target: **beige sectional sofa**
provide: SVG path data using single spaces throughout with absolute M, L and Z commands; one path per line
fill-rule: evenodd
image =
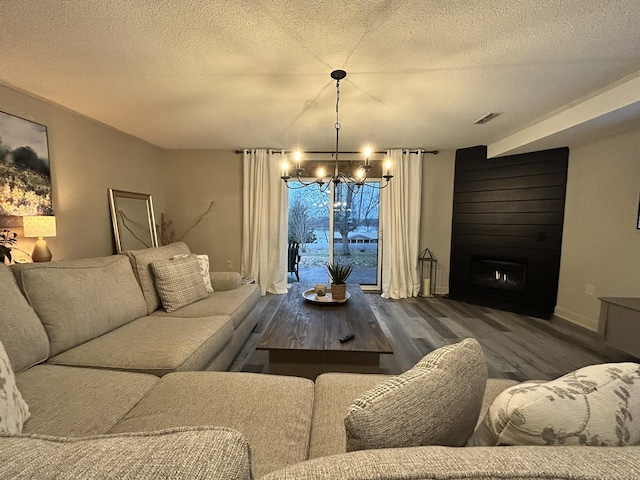
M 250 304 L 256 300 L 255 286 L 238 286 L 226 302 L 214 279 L 214 293 L 197 305 L 187 306 L 179 315 L 162 313 L 144 292 L 146 285 L 132 272 L 151 256 L 174 256 L 174 250 L 187 247 L 173 245 L 168 249 L 87 260 L 9 267 L 0 264 L 0 337 L 16 377 L 17 387 L 31 413 L 20 434 L 0 436 L 0 478 L 261 478 L 265 480 L 306 479 L 625 479 L 640 478 L 640 447 L 454 447 L 428 446 L 361 450 L 347 453 L 345 413 L 357 398 L 390 378 L 383 375 L 323 374 L 314 382 L 303 378 L 246 373 L 202 370 L 230 363 L 235 352 L 234 335 L 247 323 L 256 324 Z M 518 382 L 489 378 L 483 392 L 479 419 L 499 393 Z M 231 298 L 239 303 L 233 310 Z
M 127 252 L 123 255 L 60 262 L 20 264 L 12 267 L 19 286 L 43 324 L 48 338 L 48 364 L 132 371 L 161 376 L 170 372 L 198 370 L 226 370 L 255 326 L 258 319 L 253 310 L 260 297 L 258 285 L 241 285 L 240 275 L 232 272 L 210 272 L 210 278 L 215 291 L 207 297 L 170 313 L 164 311 L 154 285 L 154 279 L 150 266 L 152 262 L 192 253 L 185 243 L 175 243 L 164 247 Z

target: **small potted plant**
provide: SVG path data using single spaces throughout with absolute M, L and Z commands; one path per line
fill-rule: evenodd
M 353 264 L 342 264 L 338 262 L 327 263 L 327 268 L 331 281 L 331 288 L 332 298 L 339 301 L 346 299 L 346 281 L 352 272 L 353 268 Z
M 11 245 L 15 245 L 17 241 L 16 239 L 17 235 L 16 233 L 6 229 L 2 229 L 4 230 L 0 230 L 0 263 L 5 263 L 5 256 L 10 262 L 12 261 L 11 250 Z

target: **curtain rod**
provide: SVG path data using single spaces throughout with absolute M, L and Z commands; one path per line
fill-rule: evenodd
M 416 150 L 409 150 L 409 153 L 423 153 L 436 155 L 440 152 L 437 150 L 430 150 L 418 149 Z M 305 151 L 302 153 L 311 154 L 335 154 L 335 151 Z M 361 154 L 364 152 L 358 151 L 340 151 L 339 154 Z M 377 151 L 375 152 L 370 152 L 373 154 L 385 154 L 387 151 Z M 235 154 L 240 154 L 244 152 L 244 150 L 235 150 Z M 292 153 L 295 151 L 287 150 L 281 150 L 282 152 L 287 153 Z M 272 150 L 278 150 L 277 148 Z

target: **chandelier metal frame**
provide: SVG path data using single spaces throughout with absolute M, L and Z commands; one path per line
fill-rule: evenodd
M 296 189 L 309 187 L 316 184 L 322 192 L 329 189 L 331 183 L 337 185 L 341 183 L 346 185 L 351 191 L 355 193 L 359 191 L 361 187 L 365 186 L 370 188 L 379 189 L 385 188 L 393 177 L 390 173 L 390 167 L 388 163 L 387 168 L 387 173 L 381 177 L 385 180 L 385 184 L 377 186 L 367 182 L 369 171 L 372 167 L 369 158 L 369 153 L 365 153 L 365 163 L 359 167 L 359 174 L 355 176 L 346 175 L 339 171 L 339 134 L 341 127 L 339 120 L 340 82 L 346 77 L 347 73 L 343 70 L 335 70 L 331 72 L 331 78 L 336 81 L 336 120 L 334 127 L 336 132 L 335 151 L 335 165 L 333 174 L 329 176 L 323 173 L 314 180 L 309 182 L 302 181 L 301 174 L 306 171 L 300 165 L 300 153 L 296 151 L 296 162 L 295 167 L 290 170 L 285 166 L 281 177 L 288 189 Z M 300 185 L 293 186 L 288 182 L 293 176 Z

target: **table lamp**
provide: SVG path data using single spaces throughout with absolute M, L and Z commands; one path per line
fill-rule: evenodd
M 33 262 L 47 262 L 51 261 L 52 255 L 43 237 L 56 237 L 56 224 L 54 216 L 25 216 L 23 219 L 24 237 L 38 237 L 32 255 Z

